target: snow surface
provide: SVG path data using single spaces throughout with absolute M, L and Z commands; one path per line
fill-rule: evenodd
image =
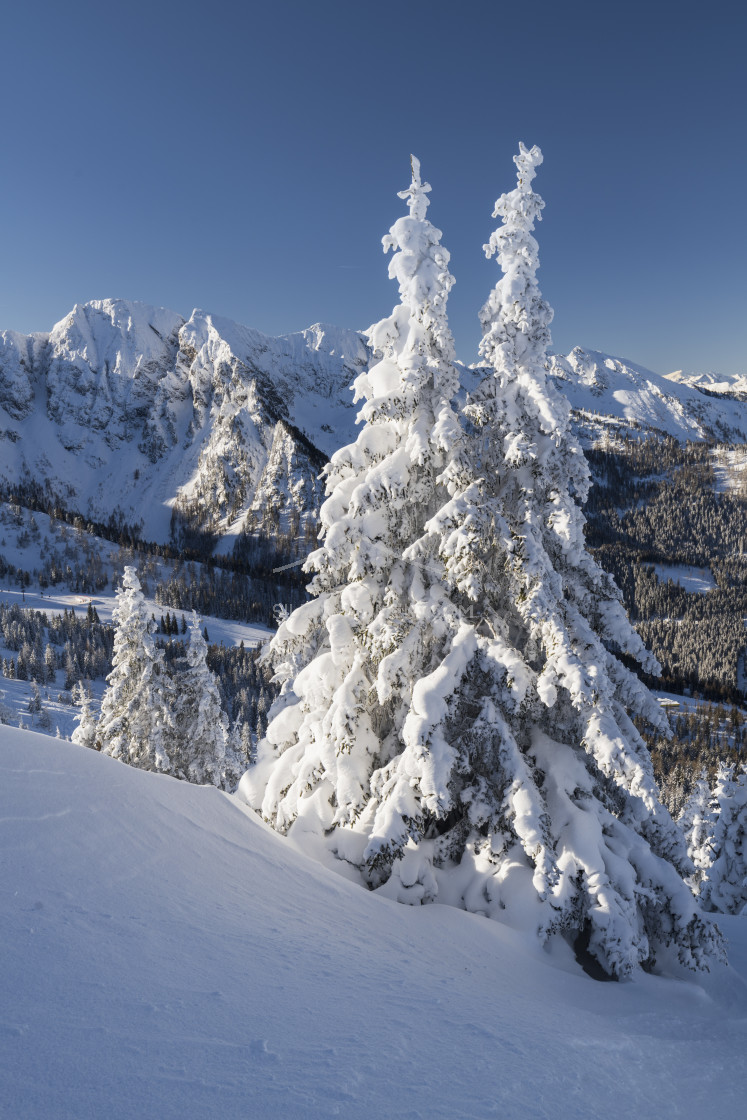
M 81 747 L 3 726 L 0 730 L 0 940 L 0 1116 L 23 1120 L 239 1117 L 471 1118 L 593 1120 L 600 1117 L 731 1120 L 743 1111 L 747 1033 L 747 918 L 724 918 L 722 926 L 731 940 L 731 965 L 703 978 L 638 975 L 631 984 L 599 983 L 583 975 L 564 946 L 546 954 L 499 924 L 446 906 L 405 907 L 368 893 L 309 859 L 225 794 L 131 768 Z
M 654 564 L 653 568 L 658 581 L 665 583 L 670 580 L 681 587 L 685 591 L 689 593 L 706 593 L 718 587 L 709 567 L 696 567 L 689 565 L 678 565 Z
M 743 445 L 731 448 L 715 448 L 712 453 L 712 464 L 716 478 L 716 493 L 726 493 L 732 491 L 743 494 L 747 486 L 747 450 Z

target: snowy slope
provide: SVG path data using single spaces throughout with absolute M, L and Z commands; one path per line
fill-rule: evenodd
M 118 509 L 130 523 L 141 521 L 146 538 L 168 540 L 172 507 L 180 495 L 195 520 L 214 530 L 240 526 L 251 508 L 262 514 L 273 502 L 305 510 L 319 503 L 316 477 L 325 457 L 353 436 L 356 412 L 349 386 L 369 357 L 359 333 L 318 325 L 298 334 L 275 339 L 197 309 L 187 321 L 175 313 L 136 302 L 105 300 L 79 305 L 47 335 L 24 336 L 8 331 L 0 333 L 0 480 L 48 484 L 70 507 L 103 522 Z M 275 453 L 270 475 L 264 472 Z
M 632 984 L 600 984 L 583 975 L 565 950 L 547 954 L 523 943 L 502 925 L 443 906 L 409 908 L 372 895 L 306 858 L 224 794 L 133 769 L 86 750 L 21 731 L 0 728 L 0 987 L 0 1114 L 18 1120 L 94 1117 L 125 1118 L 370 1117 L 598 1120 L 599 1116 L 726 1119 L 741 1115 L 745 1086 L 747 919 L 725 919 L 734 965 L 701 979 L 639 975 Z
M 747 400 L 709 395 L 692 384 L 656 374 L 634 363 L 599 352 L 576 347 L 567 357 L 551 355 L 548 369 L 560 391 L 566 395 L 583 422 L 598 413 L 597 422 L 610 418 L 620 423 L 667 433 L 680 440 L 714 439 L 721 442 L 744 442 L 747 438 Z

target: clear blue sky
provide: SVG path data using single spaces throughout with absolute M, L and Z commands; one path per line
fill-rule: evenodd
M 140 299 L 188 314 L 197 305 L 275 334 L 300 329 L 318 320 L 361 329 L 388 313 L 397 298 L 379 241 L 405 206 L 395 195 L 408 183 L 411 150 L 434 188 L 429 216 L 442 229 L 457 282 L 450 299 L 450 318 L 461 357 L 474 361 L 479 335 L 477 312 L 499 272 L 480 249 L 493 228 L 493 200 L 514 184 L 513 156 L 519 140 L 540 145 L 546 157 L 535 184 L 547 203 L 540 238 L 542 292 L 555 308 L 554 349 L 565 351 L 578 344 L 624 356 L 664 373 L 677 368 L 747 374 L 747 63 L 747 16 L 737 2 L 505 2 L 501 0 L 285 0 L 263 3 L 128 0 L 119 4 L 28 0 L 3 7 L 0 101 L 4 155 L 0 189 L 0 328 L 47 330 L 78 301 L 113 296 Z

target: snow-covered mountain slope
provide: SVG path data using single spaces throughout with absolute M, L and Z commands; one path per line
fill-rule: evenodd
M 715 396 L 700 390 L 696 385 L 662 376 L 633 363 L 599 352 L 576 347 L 567 357 L 552 355 L 548 366 L 557 386 L 569 399 L 581 430 L 607 425 L 667 433 L 680 440 L 712 439 L 721 442 L 744 442 L 747 438 L 747 401 L 732 397 Z
M 120 299 L 80 304 L 48 334 L 21 335 L 10 330 L 0 333 L 0 481 L 45 485 L 69 507 L 103 523 L 113 515 L 130 523 L 141 522 L 145 538 L 167 542 L 175 508 L 190 525 L 225 538 L 219 546 L 225 552 L 245 525 L 290 526 L 318 507 L 322 495 L 318 475 L 326 457 L 355 437 L 357 411 L 349 385 L 370 359 L 364 335 L 321 324 L 278 339 L 197 309 L 187 321 L 174 312 Z M 713 387 L 664 378 L 635 364 L 578 347 L 566 357 L 552 356 L 549 370 L 574 407 L 580 436 L 593 439 L 604 428 L 663 431 L 681 439 L 747 440 L 747 405 L 736 382 L 732 397 L 714 393 Z M 480 376 L 480 370 L 461 370 L 467 392 Z
M 129 523 L 142 521 L 144 535 L 155 540 L 168 540 L 172 507 L 178 503 L 198 524 L 223 531 L 241 526 L 249 510 L 261 518 L 268 508 L 304 511 L 318 503 L 317 474 L 327 455 L 354 435 L 356 410 L 348 386 L 369 359 L 363 337 L 355 332 L 318 325 L 298 334 L 275 338 L 198 310 L 187 321 L 173 312 L 123 300 L 103 300 L 78 306 L 47 335 L 0 334 L 0 476 L 11 482 L 46 483 L 71 506 L 103 522 L 117 509 Z
M 152 1117 L 160 1120 L 245 1117 L 470 1118 L 597 1120 L 601 1116 L 726 1120 L 742 1114 L 744 1086 L 743 1060 L 747 1038 L 747 919 L 725 919 L 733 964 L 707 977 L 644 975 L 627 984 L 602 984 L 585 977 L 564 948 L 547 955 L 497 923 L 445 906 L 406 907 L 371 894 L 313 862 L 222 793 L 133 769 L 78 746 L 0 727 L 0 1114 L 19 1120 Z

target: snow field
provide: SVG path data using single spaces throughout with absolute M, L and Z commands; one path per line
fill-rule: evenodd
M 270 830 L 231 796 L 132 768 L 72 744 L 5 727 L 0 728 L 0 941 L 3 957 L 0 985 L 0 1115 L 25 1120 L 241 1118 L 497 1118 L 508 1120 L 595 1120 L 600 1117 L 731 1120 L 742 1113 L 747 1035 L 747 919 L 719 919 L 731 940 L 731 966 L 697 978 L 673 968 L 666 977 L 638 973 L 630 983 L 597 983 L 583 974 L 562 942 L 546 953 L 499 924 L 446 906 L 406 907 L 372 894 L 334 874 Z
M 717 588 L 716 582 L 709 568 L 699 568 L 689 565 L 654 564 L 653 567 L 658 581 L 666 583 L 669 579 L 679 586 L 688 593 L 706 593 Z

